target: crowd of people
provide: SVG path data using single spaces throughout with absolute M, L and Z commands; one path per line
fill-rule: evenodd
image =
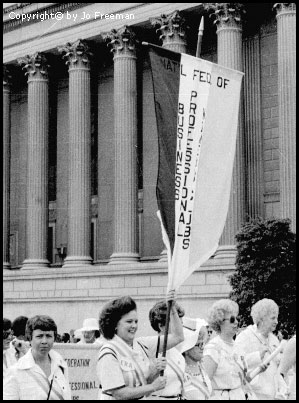
M 152 336 L 136 337 L 138 326 L 138 312 L 136 302 L 129 296 L 117 298 L 108 302 L 100 312 L 99 319 L 93 318 L 84 319 L 82 328 L 58 335 L 57 326 L 53 319 L 45 315 L 37 315 L 31 318 L 20 316 L 12 322 L 8 319 L 3 318 L 3 400 L 71 400 L 67 362 L 53 348 L 55 342 L 89 344 L 97 344 L 99 348 L 96 371 L 100 386 L 97 400 L 274 400 L 296 400 L 296 336 L 280 341 L 274 333 L 278 324 L 279 307 L 272 299 L 263 299 L 252 305 L 251 314 L 253 324 L 240 330 L 238 326 L 239 307 L 237 303 L 229 299 L 222 299 L 213 303 L 208 312 L 207 321 L 201 318 L 191 318 L 185 315 L 185 309 L 176 302 L 174 293 L 170 292 L 165 300 L 159 301 L 149 310 L 149 322 L 156 334 Z M 168 305 L 171 306 L 169 328 L 166 320 Z

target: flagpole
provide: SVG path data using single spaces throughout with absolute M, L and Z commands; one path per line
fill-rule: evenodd
M 169 327 L 170 319 L 170 314 L 173 301 L 174 300 L 169 300 L 167 306 L 166 323 L 165 322 L 164 340 L 162 353 L 162 357 L 165 357 L 166 355 L 167 344 L 168 338 Z M 161 370 L 160 372 L 160 376 L 163 376 L 164 374 L 164 370 Z
M 198 37 L 196 53 L 196 57 L 200 58 L 201 48 L 202 40 L 204 28 L 204 18 L 202 15 L 201 21 L 199 27 L 198 33 Z

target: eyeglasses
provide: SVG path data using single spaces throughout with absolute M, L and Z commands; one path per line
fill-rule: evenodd
M 193 347 L 198 347 L 203 348 L 205 344 L 204 342 L 200 342 L 194 345 L 196 346 Z
M 11 330 L 6 330 L 8 331 L 3 330 L 3 339 L 6 339 L 12 336 L 13 336 L 13 331 Z
M 231 318 L 226 318 L 222 320 L 224 321 L 229 320 L 231 324 L 236 323 L 234 322 L 238 321 L 238 317 L 234 316 L 229 317 Z

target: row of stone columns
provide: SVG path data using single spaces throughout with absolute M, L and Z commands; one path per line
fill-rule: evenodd
M 126 27 L 117 31 L 113 31 L 107 36 L 114 54 L 114 118 L 116 143 L 115 150 L 115 179 L 114 251 L 111 257 L 111 263 L 138 262 L 137 180 L 137 91 L 136 68 L 136 38 L 130 29 Z M 68 224 L 68 255 L 65 261 L 65 267 L 82 266 L 91 264 L 91 258 L 89 254 L 90 234 L 90 95 L 90 53 L 86 44 L 81 40 L 58 49 L 63 53 L 69 67 L 69 115 L 70 137 L 69 145 Z M 48 100 L 48 84 L 47 61 L 42 54 L 38 53 L 33 56 L 20 60 L 26 70 L 28 77 L 28 164 L 26 237 L 27 241 L 26 258 L 23 264 L 25 268 L 46 267 L 48 263 L 46 256 L 48 200 L 47 188 Z M 294 181 L 295 104 L 294 83 L 290 81 L 295 78 L 295 25 L 296 11 L 294 3 L 278 3 L 277 9 L 278 31 L 278 58 L 281 153 L 281 205 L 282 217 L 291 217 L 295 223 L 295 196 Z M 242 104 L 240 110 L 237 145 L 233 175 L 231 198 L 227 220 L 216 257 L 234 256 L 234 236 L 245 219 L 246 206 L 245 195 L 245 172 L 244 151 L 243 112 Z M 218 63 L 243 72 L 242 37 L 242 9 L 239 3 L 234 3 L 233 9 L 230 3 L 207 3 L 216 12 Z M 3 83 L 4 119 L 4 152 L 3 235 L 4 267 L 9 267 L 9 195 L 10 115 L 9 86 L 6 74 Z M 182 53 L 186 52 L 184 21 L 177 11 L 169 16 L 162 15 L 160 19 L 153 19 L 152 24 L 160 26 L 161 39 L 165 48 Z M 260 182 L 252 185 L 252 193 L 260 195 Z M 252 151 L 260 156 L 259 142 Z

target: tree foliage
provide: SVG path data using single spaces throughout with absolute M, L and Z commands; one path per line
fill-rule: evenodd
M 239 304 L 240 312 L 240 326 L 248 325 L 252 323 L 250 313 L 252 305 L 261 299 L 266 298 L 273 299 L 279 306 L 279 328 L 282 332 L 290 335 L 294 333 L 296 328 L 296 310 L 295 306 L 296 298 L 296 279 L 295 256 L 296 236 L 290 229 L 290 220 L 286 219 L 269 219 L 267 220 L 257 219 L 243 225 L 243 226 L 236 236 L 237 246 L 236 271 L 228 278 L 232 289 L 229 297 Z

